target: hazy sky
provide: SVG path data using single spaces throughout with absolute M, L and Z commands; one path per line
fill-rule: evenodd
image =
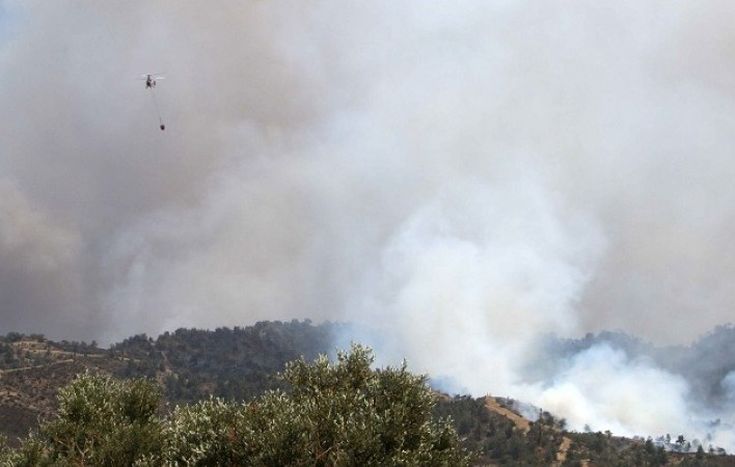
M 415 339 L 432 341 L 448 327 L 480 327 L 494 335 L 523 322 L 531 335 L 542 329 L 571 335 L 604 328 L 624 329 L 660 342 L 686 341 L 731 318 L 734 299 L 735 163 L 735 5 L 731 2 L 456 2 L 427 5 L 419 1 L 352 2 L 221 1 L 217 4 L 153 0 L 124 2 L 0 0 L 0 286 L 0 331 L 42 332 L 57 338 L 118 339 L 136 332 L 154 333 L 181 326 L 241 325 L 264 319 L 336 319 L 424 327 Z M 157 71 L 167 76 L 155 90 L 167 129 L 159 132 L 152 99 L 137 75 Z

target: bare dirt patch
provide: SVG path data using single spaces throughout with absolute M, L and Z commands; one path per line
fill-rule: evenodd
M 531 429 L 530 421 L 509 409 L 506 408 L 499 404 L 497 400 L 493 397 L 488 395 L 485 399 L 485 405 L 488 410 L 495 412 L 507 418 L 513 422 L 516 428 L 526 433 Z

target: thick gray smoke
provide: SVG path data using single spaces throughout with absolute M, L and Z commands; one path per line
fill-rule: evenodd
M 462 1 L 428 5 L 419 1 L 351 2 L 222 1 L 215 4 L 171 1 L 85 2 L 0 1 L 0 309 L 0 329 L 43 332 L 53 337 L 107 340 L 182 326 L 242 325 L 261 319 L 345 319 L 378 328 L 385 342 L 384 356 L 406 356 L 416 368 L 446 377 L 472 392 L 503 392 L 547 407 L 573 422 L 629 433 L 696 430 L 708 416 L 687 406 L 688 383 L 669 371 L 608 346 L 593 347 L 568 359 L 564 368 L 543 384 L 524 382 L 519 369 L 537 352 L 541 334 L 575 335 L 601 329 L 623 329 L 662 343 L 687 341 L 728 319 L 735 296 L 734 210 L 735 70 L 732 2 L 593 2 L 557 3 Z M 150 97 L 137 76 L 150 71 L 168 75 L 156 90 L 167 130 L 161 133 Z

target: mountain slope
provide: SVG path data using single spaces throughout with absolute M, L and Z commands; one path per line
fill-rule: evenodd
M 36 425 L 40 417 L 49 417 L 56 408 L 56 392 L 76 375 L 85 371 L 106 373 L 120 378 L 145 377 L 156 380 L 163 389 L 168 406 L 200 400 L 211 395 L 236 400 L 251 399 L 269 388 L 284 387 L 276 375 L 287 362 L 302 357 L 311 360 L 320 353 L 332 353 L 333 334 L 341 329 L 339 325 L 292 321 L 288 322 L 263 322 L 244 328 L 220 328 L 213 331 L 182 329 L 153 338 L 144 335 L 134 336 L 106 349 L 98 349 L 96 345 L 74 342 L 52 342 L 38 335 L 28 336 L 12 333 L 0 339 L 0 435 L 6 435 L 12 444 Z M 575 433 L 564 430 L 564 422 L 541 410 L 535 420 L 524 419 L 513 400 L 489 396 L 475 399 L 467 396 L 438 397 L 435 415 L 451 416 L 464 445 L 477 453 L 478 464 L 523 465 L 724 465 L 735 460 L 731 456 L 664 452 L 663 447 L 652 440 L 615 437 L 608 433 Z M 585 341 L 560 341 L 559 349 L 566 350 L 590 343 Z M 631 348 L 638 344 L 632 340 L 624 342 Z M 710 348 L 705 339 L 699 343 L 700 347 Z

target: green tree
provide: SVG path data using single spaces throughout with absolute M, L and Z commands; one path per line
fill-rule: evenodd
M 271 391 L 251 403 L 237 405 L 214 399 L 176 410 L 166 428 L 166 462 L 199 465 L 224 464 L 279 465 L 467 465 L 470 457 L 461 449 L 455 429 L 445 420 L 433 421 L 431 417 L 435 399 L 423 376 L 412 375 L 405 367 L 371 370 L 373 359 L 370 349 L 354 345 L 349 353 L 340 353 L 335 363 L 322 356 L 312 363 L 301 360 L 290 363 L 282 376 L 291 389 L 287 392 Z
M 233 403 L 214 398 L 189 406 L 177 407 L 164 421 L 157 415 L 160 399 L 159 387 L 145 380 L 119 381 L 106 376 L 83 374 L 59 392 L 59 411 L 55 418 L 47 422 L 17 450 L 0 449 L 0 465 L 21 465 L 310 465 L 314 466 L 339 465 L 469 465 L 470 457 L 460 446 L 457 434 L 449 421 L 431 419 L 436 398 L 426 383 L 426 377 L 410 374 L 404 365 L 399 368 L 371 369 L 373 358 L 370 349 L 354 345 L 350 352 L 339 354 L 335 363 L 322 356 L 311 364 L 301 360 L 290 363 L 282 376 L 289 389 L 268 392 L 250 403 Z
M 132 465 L 135 461 L 153 453 L 160 452 L 162 427 L 156 414 L 160 399 L 160 393 L 157 386 L 145 380 L 120 381 L 104 376 L 86 373 L 79 376 L 59 392 L 59 408 L 56 417 L 41 425 L 38 432 L 27 439 L 19 450 L 6 454 L 7 463 L 17 465 L 98 465 L 115 466 Z

